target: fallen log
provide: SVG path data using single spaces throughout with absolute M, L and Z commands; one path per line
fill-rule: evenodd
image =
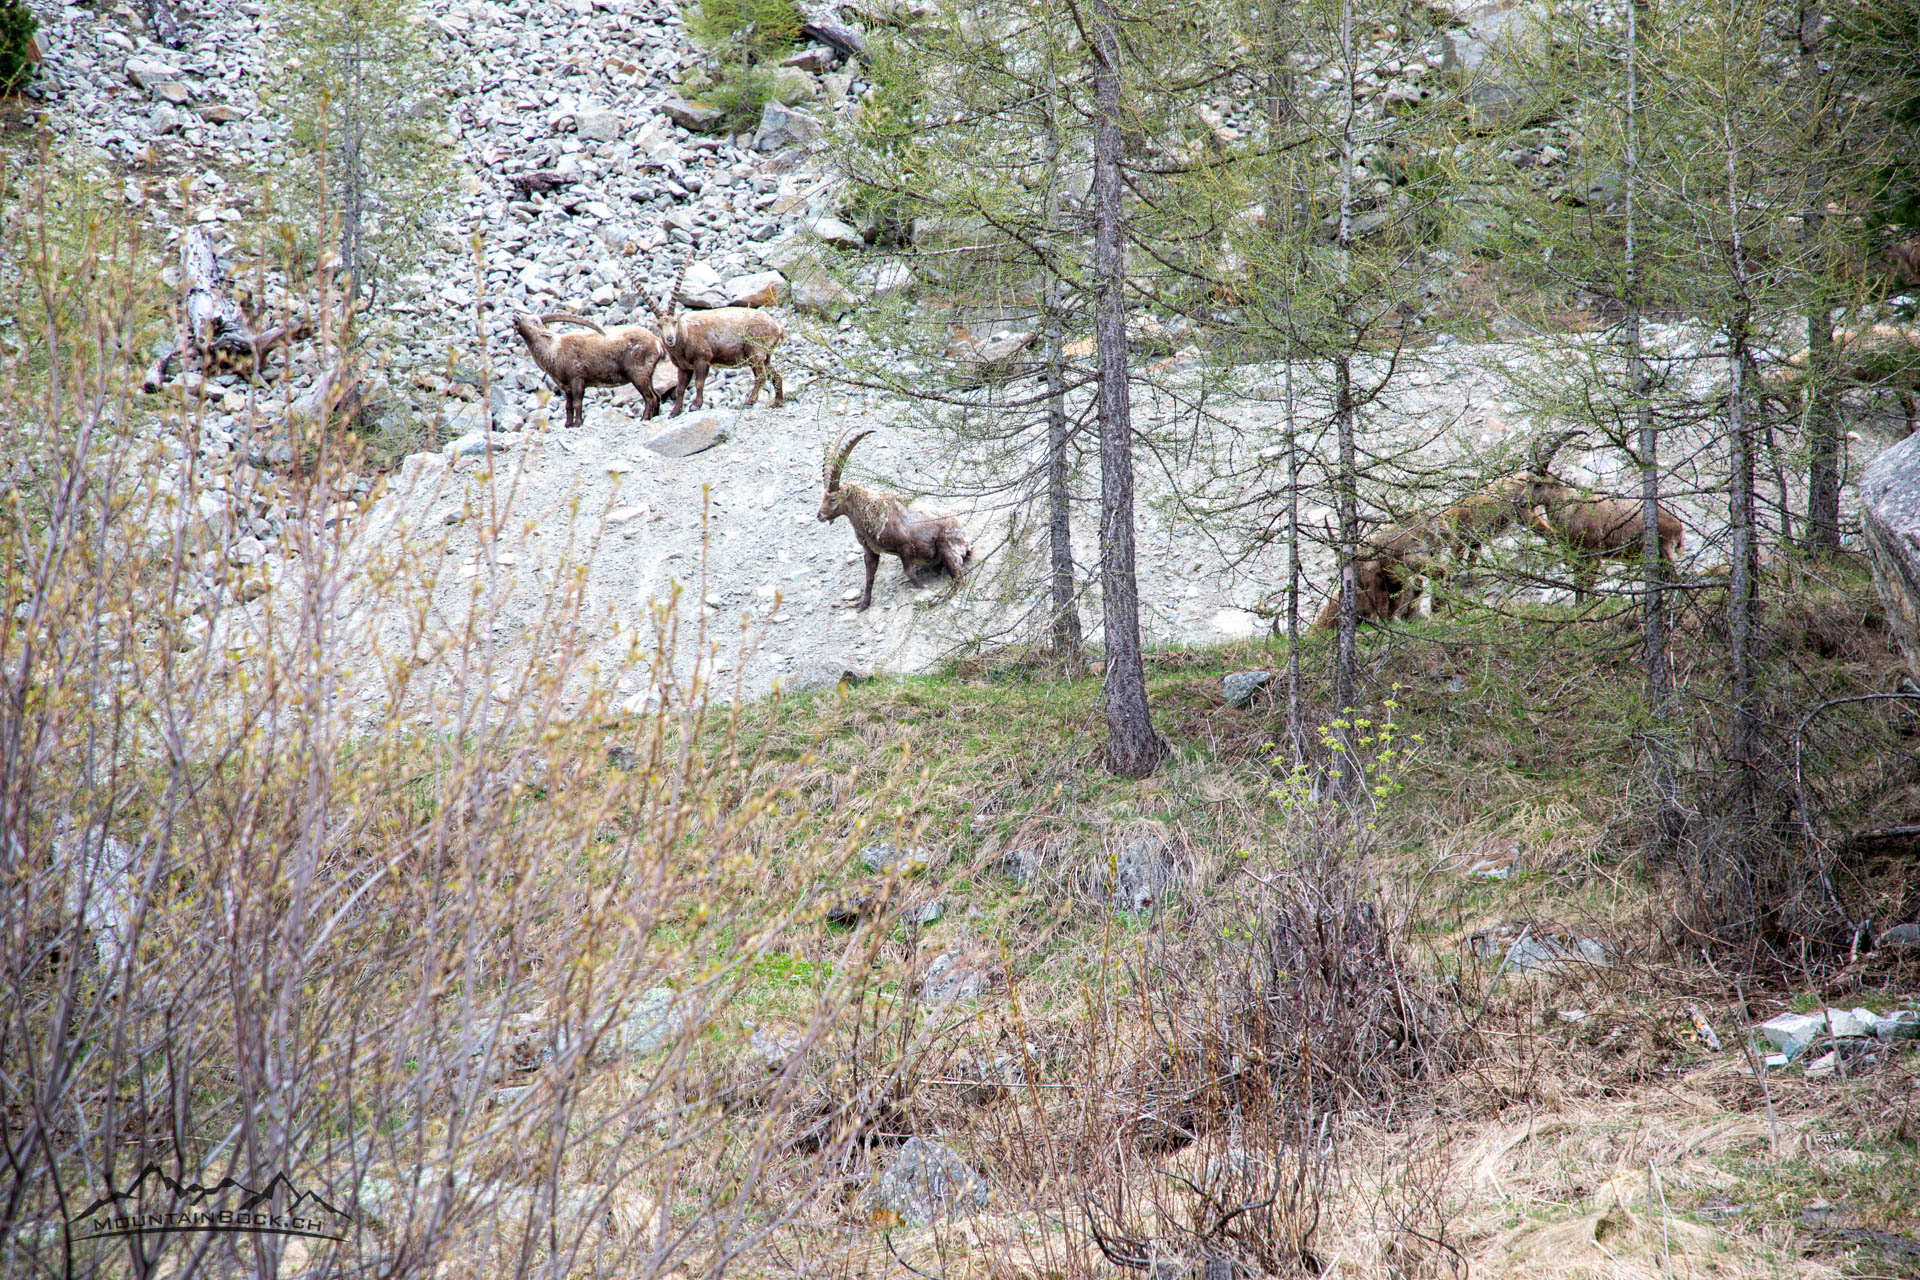
M 224 272 L 204 232 L 194 226 L 183 236 L 180 249 L 181 269 L 187 291 L 182 308 L 180 331 L 175 341 L 162 350 L 142 379 L 142 389 L 150 394 L 160 390 L 176 360 L 190 360 L 204 372 L 263 369 L 266 358 L 274 349 L 311 334 L 311 326 L 306 320 L 294 320 L 274 328 L 255 332 L 228 289 Z

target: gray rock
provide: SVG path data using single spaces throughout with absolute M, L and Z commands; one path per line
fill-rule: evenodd
M 1625 191 L 1624 178 L 1618 170 L 1607 168 L 1588 170 L 1576 176 L 1568 185 L 1568 199 L 1576 206 L 1609 208 L 1622 201 Z
M 661 109 L 674 123 L 694 133 L 705 133 L 717 131 L 723 123 L 725 113 L 715 108 L 674 98 L 663 103 Z
M 478 429 L 468 431 L 449 441 L 443 448 L 443 453 L 451 459 L 482 455 L 490 451 L 502 452 L 511 449 L 518 441 L 518 434 L 496 431 L 490 434 Z
M 1176 845 L 1156 835 L 1142 835 L 1132 839 L 1113 856 L 1111 867 L 1105 855 L 1094 865 L 1090 879 L 1097 892 L 1104 893 L 1112 909 L 1132 913 L 1152 911 L 1176 895 L 1181 885 Z
M 704 262 L 699 262 L 688 265 L 679 293 L 680 300 L 688 307 L 696 309 L 713 309 L 729 305 L 726 282 L 716 270 Z
M 889 843 L 879 842 L 862 847 L 859 856 L 862 865 L 870 872 L 885 874 L 917 875 L 931 865 L 934 858 L 933 850 L 917 846 L 904 851 Z
M 828 72 L 840 61 L 840 54 L 835 50 L 821 44 L 813 44 L 784 59 L 781 64 L 784 67 L 798 68 L 807 73 L 818 74 Z
M 1556 972 L 1574 967 L 1610 968 L 1619 962 L 1617 950 L 1609 943 L 1593 937 L 1516 936 L 1507 928 L 1474 936 L 1472 943 L 1475 953 L 1483 959 L 1506 963 L 1514 972 Z
M 797 1031 L 782 1032 L 756 1026 L 750 1034 L 747 1056 L 771 1071 L 781 1070 L 792 1057 L 803 1049 L 805 1041 L 804 1033 Z
M 1886 608 L 1889 622 L 1915 678 L 1920 680 L 1920 433 L 1885 449 L 1865 470 L 1859 484 L 1862 530 L 1877 589 Z
M 930 962 L 921 979 L 919 993 L 922 1002 L 934 1006 L 979 999 L 989 985 L 990 979 L 987 973 L 960 964 L 951 953 L 943 953 Z
M 93 948 L 93 958 L 102 974 L 112 974 L 120 965 L 141 891 L 140 870 L 134 848 L 96 828 L 82 837 L 68 830 L 54 837 L 54 860 L 66 870 L 66 908 L 70 917 L 77 920 Z
M 621 1027 L 621 1045 L 627 1054 L 637 1056 L 655 1052 L 669 1043 L 679 1034 L 684 1023 L 684 1015 L 674 1005 L 672 988 L 657 986 L 646 991 Z
M 654 435 L 645 442 L 645 448 L 663 457 L 680 458 L 694 455 L 729 439 L 735 415 L 725 411 L 703 411 L 681 420 Z
M 1876 945 L 1897 948 L 1920 947 L 1920 924 L 1904 923 L 1890 927 L 1879 935 Z
M 876 298 L 885 298 L 909 288 L 914 282 L 912 272 L 903 262 L 889 261 L 881 265 L 875 274 L 870 289 L 871 294 Z
M 848 249 L 860 249 L 864 242 L 858 230 L 849 224 L 835 217 L 819 217 L 808 224 L 807 230 L 820 241 L 837 248 Z
M 855 667 L 838 657 L 817 655 L 801 661 L 796 670 L 782 681 L 783 687 L 792 690 L 858 685 L 866 678 Z
M 869 1195 L 871 1210 L 891 1212 L 908 1225 L 920 1228 L 942 1220 L 950 1220 L 983 1210 L 989 1202 L 989 1189 L 984 1179 L 949 1147 L 916 1137 L 909 1139 L 882 1173 Z
M 1777 1016 L 1760 1025 L 1758 1029 L 1763 1038 L 1790 1061 L 1827 1030 L 1827 1019 L 1822 1015 L 1805 1015 L 1788 1013 Z
M 1010 380 L 1029 372 L 1028 362 L 1022 358 L 1025 352 L 1037 343 L 1039 335 L 1029 332 L 1015 332 L 965 347 L 958 352 L 953 374 L 956 384 L 966 388 L 976 388 Z
M 620 139 L 624 130 L 624 122 L 618 112 L 602 109 L 589 109 L 578 112 L 577 125 L 579 137 L 595 141 L 610 142 Z
M 822 124 L 813 117 L 776 101 L 770 101 L 765 104 L 754 142 L 755 149 L 764 152 L 773 152 L 796 146 L 803 146 L 818 138 L 822 131 Z
M 1038 874 L 1041 862 L 1039 852 L 1025 848 L 1013 848 L 1002 853 L 997 863 L 1000 873 L 1016 883 L 1028 883 Z
M 1274 673 L 1264 670 L 1252 670 L 1229 674 L 1222 679 L 1222 693 L 1228 705 L 1237 708 L 1251 708 L 1255 694 L 1272 680 Z
M 1913 1010 L 1901 1010 L 1877 1019 L 1872 1028 L 1874 1036 L 1883 1041 L 1899 1039 L 1920 1039 L 1920 1013 Z
M 490 1092 L 487 1101 L 490 1108 L 507 1108 L 520 1103 L 533 1093 L 534 1086 L 530 1085 L 500 1087 Z
M 787 280 L 780 272 L 771 270 L 733 277 L 725 282 L 726 306 L 769 307 L 777 305 L 786 294 Z
M 937 899 L 920 906 L 910 913 L 910 918 L 915 925 L 925 927 L 936 923 L 944 917 L 945 909 L 943 901 Z
M 1872 1036 L 1879 1017 L 1863 1007 L 1850 1010 L 1828 1008 L 1825 1012 L 1830 1034 L 1836 1038 L 1862 1038 Z
M 818 81 L 808 71 L 792 65 L 783 65 L 774 68 L 768 73 L 771 96 L 773 100 L 787 106 L 809 101 L 819 96 L 821 89 Z
M 1482 128 L 1515 127 L 1532 122 L 1551 110 L 1556 98 L 1551 88 L 1530 83 L 1528 63 L 1544 54 L 1549 37 L 1546 11 L 1536 2 L 1495 9 L 1476 18 L 1467 27 L 1447 32 L 1442 69 L 1463 86 L 1463 97 L 1474 125 Z
M 124 69 L 127 78 L 144 91 L 151 92 L 160 84 L 177 81 L 182 73 L 180 69 L 157 59 L 137 56 L 125 60 Z
M 834 320 L 853 308 L 856 300 L 851 292 L 822 272 L 816 271 L 798 277 L 791 282 L 791 302 L 796 309 Z

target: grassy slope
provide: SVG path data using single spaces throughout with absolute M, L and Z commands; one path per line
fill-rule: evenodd
M 1629 617 L 1601 623 L 1481 614 L 1363 640 L 1370 714 L 1390 697 L 1401 732 L 1422 739 L 1379 815 L 1368 872 L 1425 967 L 1457 976 L 1463 1011 L 1484 994 L 1491 966 L 1467 945 L 1472 933 L 1506 921 L 1602 937 L 1621 946 L 1629 963 L 1611 971 L 1553 981 L 1508 979 L 1488 999 L 1476 1057 L 1437 1089 L 1421 1125 L 1372 1133 L 1372 1153 L 1390 1170 L 1411 1150 L 1444 1153 L 1446 1193 L 1475 1265 L 1487 1274 L 1607 1274 L 1608 1253 L 1656 1275 L 1663 1248 L 1704 1274 L 1799 1274 L 1841 1265 L 1863 1274 L 1920 1274 L 1918 1262 L 1869 1258 L 1878 1237 L 1920 1221 L 1913 1053 L 1856 1082 L 1804 1082 L 1797 1072 L 1769 1076 L 1780 1155 L 1771 1156 L 1764 1097 L 1744 1059 L 1729 970 L 1672 926 L 1673 874 L 1649 873 L 1640 852 L 1639 735 L 1645 728 Z M 1086 983 L 1106 979 L 1117 942 L 1138 952 L 1146 934 L 1198 946 L 1220 936 L 1217 908 L 1236 875 L 1285 860 L 1271 752 L 1283 712 L 1270 702 L 1233 710 L 1220 697 L 1221 674 L 1284 661 L 1277 644 L 1150 654 L 1149 687 L 1158 724 L 1175 748 L 1169 766 L 1147 783 L 1118 782 L 1099 768 L 1098 676 L 1064 682 L 1021 662 L 962 664 L 944 673 L 800 695 L 742 712 L 743 737 L 767 762 L 803 764 L 800 783 L 762 834 L 769 900 L 781 894 L 780 848 L 836 838 L 849 850 L 844 901 L 885 890 L 851 855 L 872 838 L 926 847 L 932 865 L 894 886 L 909 906 L 940 899 L 945 918 L 925 929 L 898 927 L 882 957 L 901 977 L 945 950 L 1018 985 L 1024 1018 L 1071 1022 Z M 1771 608 L 1770 688 L 1776 711 L 1889 684 L 1898 666 L 1863 578 L 1847 569 L 1825 584 L 1790 574 Z M 1083 888 L 1088 869 L 1142 828 L 1177 834 L 1192 857 L 1188 889 L 1155 918 L 1100 911 Z M 1763 976 L 1746 979 L 1757 1016 L 1795 1001 L 1911 1005 L 1917 966 L 1895 967 L 1882 956 L 1844 970 L 1823 989 Z M 795 930 L 748 1000 L 748 1018 L 778 1020 L 782 990 L 836 954 L 835 929 L 812 920 Z M 1690 722 L 1719 695 L 1717 646 L 1704 594 L 1674 646 Z M 1356 1155 L 1354 1182 L 1328 1228 L 1367 1255 L 1368 1157 Z M 967 1107 L 939 1107 L 948 1134 L 993 1169 L 991 1125 L 968 1130 Z M 1900 739 L 1853 730 L 1837 768 L 1870 771 Z M 1000 873 L 999 858 L 1012 847 L 1041 851 L 1042 872 L 1023 885 Z M 1501 882 L 1464 873 L 1471 854 L 1512 852 L 1514 873 Z M 1326 651 L 1316 637 L 1302 654 L 1315 724 Z M 1880 912 L 1898 909 L 1901 878 L 1856 886 Z M 1696 1007 L 1717 1027 L 1728 1051 L 1708 1053 L 1689 1020 Z M 984 1025 L 1006 1021 L 1002 994 L 984 1001 Z M 1682 735 L 1683 764 L 1702 744 Z M 911 795 L 890 808 L 873 795 Z

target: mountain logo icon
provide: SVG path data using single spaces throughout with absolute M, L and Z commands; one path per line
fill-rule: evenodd
M 157 1164 L 149 1164 L 123 1190 L 112 1186 L 71 1220 L 85 1232 L 80 1239 L 187 1232 L 292 1235 L 343 1241 L 351 1216 L 316 1192 L 303 1190 L 284 1172 L 277 1173 L 259 1190 L 229 1175 L 211 1185 L 174 1179 Z

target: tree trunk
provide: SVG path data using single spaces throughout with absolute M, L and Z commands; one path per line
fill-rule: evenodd
M 1806 311 L 1807 339 L 1806 397 L 1804 419 L 1809 461 L 1805 544 L 1810 551 L 1839 552 L 1840 438 L 1830 301 L 1826 286 L 1827 261 L 1821 237 L 1826 202 L 1824 165 L 1819 152 L 1823 139 L 1825 79 L 1818 54 L 1821 13 L 1817 0 L 1802 11 L 1799 29 L 1801 86 L 1808 95 L 1809 156 L 1806 205 L 1801 224 L 1801 242 L 1811 285 Z
M 1757 637 L 1754 605 L 1757 592 L 1757 560 L 1754 513 L 1754 456 L 1745 407 L 1744 375 L 1748 341 L 1743 324 L 1736 327 L 1729 359 L 1730 519 L 1731 561 L 1729 618 L 1733 713 L 1732 760 L 1739 773 L 1736 789 L 1742 819 L 1752 818 L 1758 810 L 1755 773 L 1758 732 L 1757 710 L 1754 704 Z
M 1665 736 L 1673 708 L 1664 593 L 1665 564 L 1661 555 L 1658 528 L 1660 481 L 1658 428 L 1651 401 L 1651 381 L 1644 354 L 1636 219 L 1639 181 L 1638 3 L 1627 7 L 1627 106 L 1624 244 L 1625 333 L 1637 431 L 1638 462 L 1641 469 L 1643 603 L 1642 620 L 1646 697 L 1653 728 L 1648 736 L 1650 780 L 1655 797 L 1654 835 L 1656 847 L 1673 848 L 1683 832 L 1671 746 Z
M 1359 539 L 1357 499 L 1358 472 L 1355 442 L 1355 412 L 1350 351 L 1343 351 L 1336 357 L 1334 414 L 1338 453 L 1336 500 L 1340 532 L 1340 604 L 1335 658 L 1334 709 L 1336 720 L 1344 722 L 1353 707 L 1356 695 L 1357 567 Z M 1337 251 L 1341 260 L 1341 303 L 1346 309 L 1357 301 L 1348 295 L 1347 256 L 1350 250 L 1354 159 L 1353 122 L 1358 109 L 1352 41 L 1352 9 L 1350 0 L 1342 0 L 1340 44 L 1345 69 L 1347 106 L 1340 139 L 1338 185 Z M 1341 796 L 1351 798 L 1360 779 L 1348 731 L 1335 729 L 1340 756 L 1337 783 Z
M 1302 717 L 1299 642 L 1299 607 L 1302 576 L 1299 461 L 1293 361 L 1289 353 L 1284 370 L 1285 447 L 1287 456 L 1288 528 L 1288 582 L 1286 600 L 1287 663 L 1286 670 L 1287 720 L 1288 741 L 1293 765 L 1297 767 L 1305 762 L 1305 730 Z
M 1153 728 L 1145 690 L 1139 626 L 1135 560 L 1122 201 L 1119 46 L 1117 20 L 1108 0 L 1093 0 L 1088 9 L 1097 113 L 1092 198 L 1095 220 L 1097 390 L 1102 482 L 1101 556 L 1105 651 L 1103 697 L 1108 725 L 1108 768 L 1123 777 L 1146 777 L 1156 770 L 1167 749 Z
M 1336 504 L 1339 525 L 1341 592 L 1336 649 L 1334 696 L 1336 715 L 1344 715 L 1353 707 L 1356 694 L 1357 565 L 1359 540 L 1356 458 L 1351 358 L 1344 352 L 1334 360 L 1335 386 L 1334 412 L 1338 453 Z M 1350 782 L 1351 761 L 1343 751 L 1342 773 L 1344 782 Z
M 1063 363 L 1065 283 L 1050 271 L 1044 293 L 1044 355 L 1047 392 L 1047 483 L 1049 530 L 1051 617 L 1050 629 L 1053 658 L 1067 676 L 1077 676 L 1084 668 L 1083 634 L 1076 603 L 1078 585 L 1071 538 L 1069 458 L 1072 430 L 1067 408 Z M 1060 145 L 1052 98 L 1048 101 L 1044 156 L 1048 183 L 1047 220 L 1049 230 L 1059 230 L 1061 218 L 1058 163 Z M 1058 89 L 1050 77 L 1048 85 L 1050 93 Z
M 1283 378 L 1284 447 L 1286 455 L 1288 577 L 1285 602 L 1287 741 L 1292 764 L 1297 768 L 1306 760 L 1306 741 L 1301 699 L 1301 674 L 1299 644 L 1299 610 L 1302 576 L 1297 405 L 1295 400 L 1293 319 L 1290 310 L 1285 313 L 1286 351 Z M 1267 33 L 1272 42 L 1267 52 L 1267 117 L 1269 145 L 1278 151 L 1286 124 L 1294 117 L 1293 78 L 1288 63 L 1290 44 L 1285 0 L 1269 0 L 1266 13 Z M 1267 225 L 1292 233 L 1292 194 L 1281 187 L 1277 176 L 1267 198 Z
M 1729 618 L 1734 714 L 1732 745 L 1733 764 L 1738 773 L 1736 789 L 1740 822 L 1749 824 L 1758 817 L 1757 775 L 1758 714 L 1754 704 L 1757 641 L 1754 603 L 1757 595 L 1757 567 L 1754 452 L 1747 412 L 1745 374 L 1751 358 L 1752 303 L 1745 266 L 1738 164 L 1739 150 L 1729 118 L 1722 117 L 1727 192 L 1729 264 L 1734 288 L 1734 313 L 1729 320 L 1729 394 L 1728 424 L 1731 449 L 1730 508 L 1731 565 Z M 1738 837 L 1744 849 L 1746 831 Z

